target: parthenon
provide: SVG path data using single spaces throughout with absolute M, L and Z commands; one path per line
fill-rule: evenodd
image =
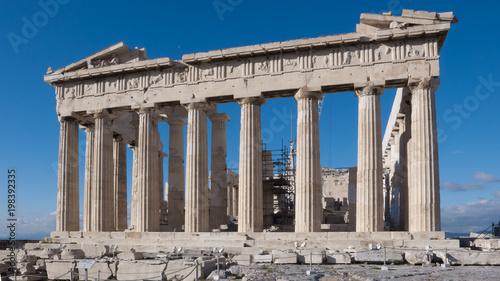
M 451 25 L 459 20 L 450 12 L 444 13 L 404 10 L 402 15 L 382 14 L 362 14 L 356 32 L 343 34 L 240 47 L 183 55 L 181 61 L 168 58 L 148 59 L 145 49 L 131 49 L 123 43 L 119 43 L 58 70 L 48 70 L 44 80 L 55 88 L 60 129 L 57 212 L 57 231 L 112 232 L 124 231 L 141 232 L 185 231 L 189 233 L 208 232 L 227 221 L 228 212 L 237 215 L 239 233 L 263 232 L 263 154 L 261 140 L 261 107 L 268 99 L 293 97 L 298 104 L 295 193 L 295 233 L 321 232 L 323 219 L 321 166 L 320 160 L 318 104 L 325 94 L 353 92 L 358 99 L 358 146 L 355 205 L 355 232 L 378 232 L 384 229 L 384 180 L 399 187 L 399 230 L 410 232 L 440 231 L 440 196 L 435 94 L 440 82 L 439 54 Z M 226 123 L 231 117 L 218 110 L 217 104 L 235 102 L 241 106 L 240 154 L 237 189 L 227 185 L 229 175 L 226 163 L 227 143 Z M 385 89 L 399 88 L 385 135 L 382 131 L 380 98 Z M 131 221 L 127 223 L 127 184 L 126 153 L 127 145 L 133 151 Z M 86 131 L 85 174 L 79 176 L 78 131 Z M 158 122 L 166 122 L 169 127 L 168 149 L 163 147 L 158 130 Z M 79 179 L 84 175 L 83 226 L 79 223 Z M 168 157 L 168 185 L 164 191 L 163 160 Z M 207 120 L 212 123 L 212 138 L 209 158 Z M 185 125 L 187 129 L 186 144 L 183 135 Z M 168 220 L 168 226 L 163 225 L 165 213 Z

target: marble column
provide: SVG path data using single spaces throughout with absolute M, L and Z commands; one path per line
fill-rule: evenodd
M 133 151 L 132 177 L 131 196 L 131 218 L 130 222 L 129 229 L 133 229 L 135 230 L 137 226 L 137 171 L 138 164 L 137 157 L 137 147 L 135 142 L 129 144 L 129 148 Z
M 239 190 L 237 185 L 232 187 L 233 191 L 232 192 L 232 199 L 233 201 L 232 205 L 233 207 L 232 212 L 232 216 L 234 217 L 238 217 L 239 209 L 238 210 L 239 204 Z
M 244 98 L 238 101 L 241 107 L 240 153 L 239 160 L 239 200 L 238 232 L 261 232 L 263 229 L 263 195 L 262 160 L 261 127 L 261 105 L 265 103 L 265 99 L 261 97 Z
M 167 122 L 169 125 L 169 134 L 168 183 L 167 201 L 168 203 L 168 220 L 169 226 L 173 229 L 181 230 L 184 223 L 185 216 L 184 207 L 185 172 L 184 171 L 184 127 L 187 123 L 186 119 L 178 117 L 180 118 L 168 118 Z
M 399 231 L 408 231 L 409 224 L 408 217 L 409 204 L 408 197 L 408 146 L 410 137 L 411 121 L 410 123 L 411 110 L 409 105 L 405 111 L 405 115 L 402 119 L 398 119 L 399 129 L 399 134 L 397 137 L 399 140 L 399 166 L 397 172 L 395 176 L 400 188 L 399 205 Z
M 114 230 L 113 191 L 113 144 L 112 117 L 103 111 L 94 114 L 95 124 L 94 146 L 92 182 L 95 196 L 91 195 L 92 199 L 92 231 L 100 232 L 105 231 L 110 231 Z
M 78 125 L 73 117 L 64 117 L 60 119 L 60 133 L 59 152 L 58 175 L 58 187 L 57 208 L 56 231 L 79 231 L 79 178 L 78 155 Z
M 408 171 L 409 169 L 409 184 L 408 188 L 409 196 L 409 232 L 422 231 L 439 231 L 441 227 L 440 214 L 440 190 L 439 179 L 438 146 L 435 101 L 435 92 L 440 82 L 439 78 L 428 77 L 423 79 L 410 82 L 409 86 L 411 93 L 411 139 L 408 152 L 409 156 Z
M 370 85 L 356 90 L 356 95 L 359 100 L 358 125 L 358 155 L 356 213 L 356 232 L 370 232 L 383 231 L 383 191 L 382 144 L 380 96 L 383 92 L 383 88 Z
M 138 139 L 137 148 L 137 200 L 136 205 L 137 209 L 136 226 L 135 231 L 140 232 L 158 232 L 160 227 L 159 216 L 160 206 L 159 202 L 158 159 L 158 133 L 157 114 L 155 109 L 149 108 L 138 109 L 139 119 Z
M 84 192 L 84 202 L 83 225 L 83 231 L 92 231 L 91 216 L 92 218 L 92 196 L 94 196 L 94 190 L 92 187 L 92 169 L 93 161 L 94 139 L 94 124 L 89 124 L 82 127 L 86 132 L 86 142 L 85 165 Z
M 308 92 L 301 89 L 296 93 L 295 98 L 298 104 L 297 129 L 297 156 L 295 204 L 295 232 L 320 232 L 323 214 L 322 201 L 322 185 L 319 144 L 319 126 L 318 101 L 323 98 L 321 92 Z
M 233 187 L 228 182 L 227 187 L 227 216 L 233 216 Z
M 114 136 L 113 149 L 114 170 L 113 177 L 113 184 L 114 222 L 114 229 L 117 231 L 124 231 L 127 227 L 127 181 L 126 158 L 126 145 L 120 135 Z
M 227 191 L 227 165 L 226 161 L 227 151 L 227 145 L 226 122 L 231 120 L 226 113 L 220 113 L 209 116 L 212 123 L 211 159 L 210 188 L 210 229 L 218 229 L 223 224 L 227 224 L 227 208 L 228 204 Z
M 204 232 L 209 231 L 209 212 L 208 189 L 208 155 L 207 132 L 207 103 L 191 103 L 186 106 L 188 113 L 187 152 L 186 150 L 186 194 L 185 217 L 185 232 Z

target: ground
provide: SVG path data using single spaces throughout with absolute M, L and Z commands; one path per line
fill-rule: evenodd
M 500 280 L 500 266 L 456 266 L 446 269 L 434 265 L 430 267 L 403 265 L 389 265 L 389 271 L 382 271 L 380 265 L 364 265 L 360 264 L 352 265 L 313 265 L 313 270 L 316 271 L 316 275 L 307 276 L 305 271 L 309 270 L 309 265 L 286 265 L 267 264 L 263 265 L 255 265 L 245 266 L 233 265 L 227 269 L 232 275 L 226 278 L 232 280 L 241 278 L 244 280 L 261 281 L 300 280 L 319 280 L 326 281 L 349 280 L 369 281 L 382 280 L 425 280 L 430 281 L 437 280 L 441 281 L 454 280 L 479 280 L 483 281 L 490 280 Z

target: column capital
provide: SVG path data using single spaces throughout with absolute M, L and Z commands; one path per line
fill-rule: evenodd
M 357 88 L 355 84 L 355 96 L 358 97 L 374 95 L 382 95 L 384 90 L 384 86 L 380 85 L 374 85 L 373 83 L 369 83 L 369 84 L 364 86 L 358 87 Z
M 209 104 L 206 102 L 190 102 L 192 103 L 187 103 L 182 105 L 189 111 L 190 110 L 194 110 L 194 109 L 206 111 L 209 109 Z
M 117 113 L 112 113 L 110 110 L 106 109 L 98 109 L 100 110 L 96 110 L 88 111 L 87 113 L 95 118 L 104 118 L 109 120 L 113 120 L 119 118 L 119 114 Z
M 297 91 L 297 92 L 294 96 L 295 100 L 298 101 L 305 98 L 312 99 L 322 100 L 323 98 L 323 94 L 319 91 L 309 91 L 302 88 Z
M 259 96 L 251 97 L 247 97 L 239 99 L 236 101 L 238 102 L 240 106 L 248 104 L 259 105 L 259 106 L 265 104 L 266 104 L 266 99 L 261 95 Z
M 118 142 L 122 142 L 124 139 L 122 135 L 120 134 L 115 134 L 113 135 L 114 141 Z
M 142 107 L 140 108 L 136 108 L 135 111 L 136 111 L 138 115 L 149 114 L 156 115 L 154 116 L 159 116 L 160 112 L 157 108 L 153 107 Z
M 59 116 L 58 118 L 60 123 L 67 122 L 76 123 L 78 123 L 82 120 L 74 116 Z
M 430 89 L 433 91 L 437 90 L 437 89 L 440 84 L 440 78 L 438 77 L 425 77 L 423 78 L 410 78 L 408 82 L 408 86 L 411 91 L 422 89 Z
M 229 116 L 225 113 L 219 113 L 211 115 L 208 116 L 211 122 L 226 122 L 231 120 Z

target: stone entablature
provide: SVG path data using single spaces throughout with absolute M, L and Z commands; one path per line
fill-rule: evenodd
M 359 85 L 363 86 L 369 81 L 386 88 L 403 87 L 411 77 L 439 76 L 439 50 L 443 43 L 451 24 L 457 19 L 450 13 L 432 13 L 420 14 L 405 12 L 401 17 L 382 15 L 362 14 L 356 33 L 351 33 L 234 48 L 184 55 L 182 60 L 173 61 L 169 58 L 148 60 L 143 49 L 130 50 L 125 44 L 119 43 L 81 61 L 47 74 L 44 80 L 56 87 L 56 97 L 58 101 L 58 114 L 65 116 L 105 108 L 120 108 L 147 103 L 163 105 L 185 103 L 193 101 L 233 102 L 238 98 L 263 94 L 266 98 L 292 96 L 301 88 L 331 92 L 353 91 Z M 96 60 L 107 63 L 94 66 Z M 127 56 L 135 59 L 126 61 Z M 120 57 L 112 64 L 114 57 Z

